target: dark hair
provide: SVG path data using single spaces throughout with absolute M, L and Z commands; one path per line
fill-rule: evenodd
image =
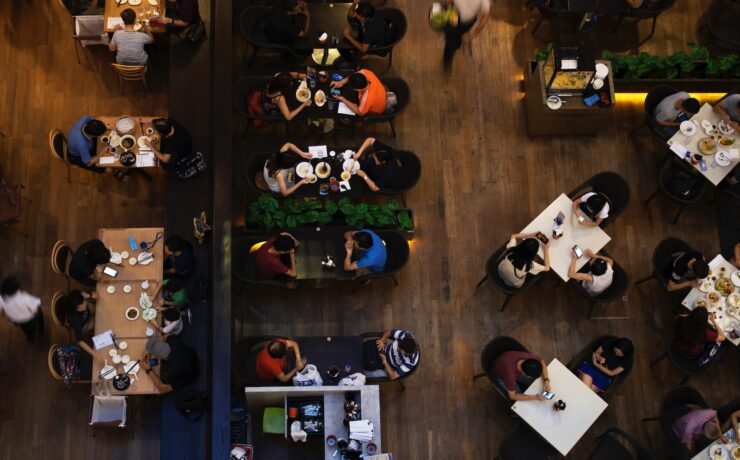
M 593 260 L 590 265 L 590 270 L 591 274 L 598 276 L 602 275 L 607 272 L 608 263 L 603 259 L 598 258 Z
M 597 216 L 601 211 L 607 203 L 606 197 L 600 193 L 596 193 L 587 199 L 582 202 L 579 207 L 587 216 L 593 220 L 596 220 Z
M 406 337 L 399 342 L 399 348 L 408 354 L 412 354 L 416 353 L 418 349 L 418 345 L 413 337 Z
M 4 297 L 13 295 L 20 290 L 20 283 L 18 279 L 14 276 L 9 276 L 4 278 L 2 282 L 2 286 L 0 288 L 0 295 Z
M 303 160 L 299 155 L 298 155 L 291 151 L 286 152 L 276 152 L 269 157 L 266 163 L 269 177 L 274 177 L 278 171 L 294 167 Z
M 372 247 L 373 243 L 373 239 L 369 233 L 364 231 L 360 231 L 355 233 L 352 238 L 356 241 L 358 245 L 361 249 L 366 250 Z
M 127 8 L 121 12 L 120 15 L 125 25 L 133 25 L 135 22 L 136 18 L 136 14 L 134 10 L 130 8 Z
M 102 121 L 96 119 L 92 119 L 85 123 L 83 127 L 84 132 L 89 135 L 95 137 L 102 135 L 107 129 L 105 125 Z
M 508 251 L 507 258 L 511 261 L 515 268 L 520 270 L 523 269 L 529 270 L 536 255 L 539 249 L 539 240 L 532 238 L 526 238 L 520 243 Z
M 372 4 L 368 1 L 360 1 L 355 8 L 356 13 L 360 16 L 364 18 L 372 18 L 375 13 L 375 9 Z
M 84 303 L 85 300 L 80 290 L 73 290 L 68 293 L 67 300 L 68 298 L 68 303 L 71 307 L 75 308 L 79 305 L 83 303 Z
M 268 85 L 267 90 L 269 94 L 276 94 L 274 93 L 284 94 L 288 91 L 292 83 L 292 78 L 290 74 L 285 72 L 282 72 L 275 76 L 271 79 Z
M 619 338 L 614 345 L 614 348 L 617 348 L 623 352 L 625 356 L 626 356 L 632 353 L 634 349 L 634 346 L 630 339 L 626 338 Z
M 170 278 L 167 283 L 165 287 L 168 292 L 174 293 L 179 291 L 183 289 L 184 288 L 184 284 L 183 283 L 180 279 L 174 278 Z
M 163 310 L 163 318 L 166 320 L 173 322 L 179 320 L 181 316 L 180 317 L 180 312 L 175 308 L 167 308 Z
M 176 235 L 173 235 L 166 238 L 165 243 L 166 247 L 173 252 L 177 252 L 181 250 L 183 246 L 183 242 L 182 238 Z
M 349 80 L 348 80 L 350 88 L 354 90 L 360 90 L 365 89 L 368 85 L 368 81 L 364 74 L 359 72 L 355 72 L 349 76 Z
M 281 0 L 276 2 L 275 7 L 282 10 L 286 12 L 290 12 L 291 11 L 297 6 L 298 2 L 297 0 Z
M 682 108 L 685 110 L 694 114 L 698 113 L 700 109 L 700 104 L 698 100 L 694 98 L 690 98 L 685 100 L 682 102 Z
M 530 358 L 525 360 L 522 364 L 522 369 L 523 373 L 532 378 L 535 379 L 541 376 L 542 372 L 542 366 L 539 360 Z
M 111 252 L 101 241 L 97 240 L 97 244 L 94 245 L 88 249 L 87 254 L 87 260 L 91 263 L 96 265 L 100 265 L 105 264 L 109 262 L 111 257 Z
M 273 247 L 277 250 L 281 252 L 289 251 L 295 248 L 295 243 L 294 239 L 289 236 L 285 235 L 279 235 L 275 240 Z
M 287 352 L 287 348 L 284 342 L 277 340 L 273 340 L 268 346 L 268 352 L 271 357 L 276 358 L 283 358 Z
M 706 308 L 695 308 L 687 316 L 679 318 L 676 329 L 676 336 L 681 338 L 686 341 L 693 343 L 702 343 L 705 341 L 707 324 L 709 315 Z
M 172 128 L 172 123 L 169 119 L 165 118 L 157 118 L 152 120 L 152 124 L 156 131 L 163 135 L 169 134 Z
M 709 267 L 706 261 L 700 258 L 694 262 L 692 266 L 691 271 L 696 278 L 699 279 L 706 278 L 709 274 Z
M 374 154 L 377 159 L 383 163 L 392 161 L 393 160 L 393 156 L 390 151 L 382 150 L 380 151 L 376 151 Z

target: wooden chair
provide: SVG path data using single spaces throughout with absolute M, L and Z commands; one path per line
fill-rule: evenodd
M 79 351 L 79 362 L 80 378 L 71 382 L 74 384 L 90 384 L 92 381 L 92 367 L 93 369 L 92 357 L 75 345 L 74 347 Z M 62 381 L 63 378 L 57 354 L 62 345 L 57 344 L 53 344 L 49 350 L 47 361 L 49 370 L 51 375 L 55 380 Z
M 148 87 L 146 81 L 146 77 L 147 65 L 132 66 L 113 63 L 111 64 L 116 71 L 118 75 L 121 88 L 123 87 L 123 81 L 141 81 L 146 91 L 148 91 Z
M 63 240 L 60 240 L 55 243 L 51 253 L 51 267 L 52 271 L 67 278 L 69 284 L 69 265 L 70 265 L 73 252 L 74 252 L 67 242 Z
M 65 330 L 70 338 L 71 340 L 71 329 L 66 320 L 67 301 L 67 297 L 62 291 L 57 291 L 54 295 L 51 302 L 51 316 L 54 323 Z
M 50 374 L 51 374 L 52 378 L 58 381 L 62 381 L 63 379 L 59 369 L 58 362 L 56 358 L 56 353 L 60 345 L 58 344 L 53 344 L 50 348 L 48 353 L 48 357 L 47 361 Z
M 73 165 L 69 160 L 68 156 L 67 143 L 66 138 L 62 131 L 57 128 L 52 128 L 49 133 L 49 145 L 51 156 L 56 160 L 63 162 L 67 168 L 67 182 L 70 183 L 70 170 Z

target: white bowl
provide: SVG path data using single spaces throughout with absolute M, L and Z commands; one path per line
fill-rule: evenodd
M 604 85 L 604 81 L 602 79 L 598 78 L 596 78 L 592 83 L 593 88 L 599 90 L 597 89 L 601 89 Z
M 129 258 L 129 253 L 126 251 L 122 251 L 120 254 L 123 259 L 125 259 Z
M 124 294 L 125 293 L 130 293 L 132 290 L 132 286 L 128 284 L 125 284 L 123 287 Z
M 129 257 L 128 263 L 132 266 L 136 265 L 138 262 L 137 258 L 135 257 L 131 257 L 130 259 Z
M 120 350 L 124 350 L 127 349 L 128 345 L 129 344 L 125 341 L 121 341 L 120 343 L 119 341 L 118 347 Z
M 111 294 L 115 293 L 115 289 L 116 290 L 114 285 L 109 285 L 106 289 L 106 291 L 110 294 Z
M 108 353 L 110 357 L 116 356 L 118 353 L 117 349 L 113 348 L 111 349 L 110 349 Z
M 128 364 L 130 361 L 130 356 L 128 355 L 123 355 L 121 358 L 121 363 L 126 364 Z
M 116 355 L 112 357 L 112 362 L 115 364 L 120 364 L 122 359 L 120 355 Z

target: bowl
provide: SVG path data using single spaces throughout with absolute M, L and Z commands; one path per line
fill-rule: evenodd
M 129 344 L 125 341 L 122 341 L 118 343 L 118 347 L 120 350 L 124 350 L 127 349 L 128 345 Z
M 121 141 L 120 145 L 123 149 L 128 150 L 132 149 L 135 145 L 136 145 L 137 141 L 135 137 L 131 135 L 126 135 L 121 137 Z
M 130 361 L 130 356 L 128 355 L 125 355 L 121 356 L 121 363 L 126 364 L 128 364 Z
M 109 350 L 108 355 L 111 357 L 116 356 L 118 353 L 117 349 L 114 348 Z
M 351 173 L 348 171 L 343 171 L 340 176 L 342 180 L 346 181 L 350 180 L 351 176 Z
M 110 294 L 116 293 L 115 292 L 115 286 L 111 285 L 110 285 L 106 288 L 106 292 Z
M 122 359 L 123 358 L 119 355 L 116 355 L 112 356 L 112 362 L 115 364 L 120 364 Z
M 125 316 L 128 320 L 132 321 L 138 319 L 140 315 L 139 309 L 133 306 L 128 308 L 125 311 Z
M 133 130 L 135 126 L 135 122 L 133 118 L 129 116 L 122 116 L 116 121 L 115 126 L 117 132 L 124 134 L 129 133 Z
M 316 167 L 315 169 L 315 173 L 319 178 L 324 179 L 328 177 L 331 173 L 331 167 L 328 163 L 324 162 L 320 162 Z
M 131 257 L 130 259 L 129 257 L 128 263 L 132 266 L 136 265 L 138 262 L 137 258 L 135 257 Z
M 125 293 L 130 293 L 132 290 L 132 286 L 129 284 L 125 284 L 123 287 L 124 294 Z

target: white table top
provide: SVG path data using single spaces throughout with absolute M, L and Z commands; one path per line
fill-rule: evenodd
M 551 268 L 563 281 L 569 281 L 568 270 L 572 257 L 572 249 L 575 244 L 579 245 L 583 251 L 590 248 L 595 254 L 599 251 L 610 241 L 610 237 L 599 227 L 588 227 L 579 223 L 572 210 L 573 202 L 566 194 L 562 194 L 528 225 L 520 233 L 532 233 L 541 232 L 550 239 L 549 251 Z M 559 212 L 563 212 L 565 219 L 563 225 L 564 235 L 558 239 L 552 238 L 553 223 Z M 584 255 L 576 262 L 576 271 L 587 263 L 589 259 Z M 543 256 L 543 248 L 541 247 L 539 255 Z
M 740 337 L 732 339 L 729 335 L 733 323 L 740 322 L 740 317 L 736 318 L 726 313 L 727 303 L 727 298 L 722 296 L 721 303 L 722 311 L 717 311 L 717 321 L 727 337 L 727 340 L 736 346 L 740 345 Z M 725 268 L 725 272 L 728 277 L 737 269 L 724 259 L 722 255 L 718 255 L 707 264 L 712 270 L 712 275 L 715 276 L 719 274 L 721 268 Z M 692 288 L 691 290 L 683 300 L 681 304 L 689 310 L 695 309 L 695 301 L 699 298 L 705 297 L 707 295 L 696 288 Z M 740 294 L 740 288 L 735 287 L 735 293 Z M 715 311 L 714 307 L 709 306 L 709 311 Z
M 735 439 L 734 429 L 730 428 L 725 434 L 730 440 L 730 443 L 726 444 L 722 444 L 721 442 L 717 442 L 713 443 L 695 455 L 691 460 L 710 460 L 711 458 L 709 455 L 710 449 L 717 445 L 722 445 L 725 452 L 725 459 L 732 459 L 731 450 L 734 446 L 738 445 L 738 440 Z
M 555 395 L 552 401 L 518 401 L 512 406 L 512 410 L 516 413 L 546 440 L 563 455 L 567 454 L 606 408 L 608 404 L 589 388 L 564 365 L 554 358 L 547 367 L 552 391 Z M 543 389 L 543 381 L 540 377 L 524 392 L 529 395 L 541 393 Z M 566 404 L 566 409 L 562 411 L 553 410 L 553 403 L 558 400 L 563 400 Z
M 695 122 L 698 129 L 694 135 L 690 137 L 686 136 L 679 131 L 670 138 L 666 143 L 671 146 L 676 143 L 693 153 L 700 153 L 698 146 L 698 141 L 707 136 L 701 127 L 701 121 L 706 120 L 715 125 L 721 121 L 719 117 L 713 110 L 711 104 L 705 103 L 697 114 L 691 117 L 691 121 Z M 701 171 L 699 163 L 692 166 L 714 185 L 718 185 L 740 162 L 739 160 L 733 160 L 730 165 L 723 167 L 718 165 L 713 156 L 704 156 L 707 166 L 707 171 Z M 736 142 L 730 147 L 724 147 L 717 144 L 718 150 L 727 150 L 730 148 L 740 148 L 740 143 Z M 732 134 L 723 136 L 735 138 L 736 140 L 740 139 L 738 131 Z M 677 156 L 683 159 L 683 154 L 672 149 Z

